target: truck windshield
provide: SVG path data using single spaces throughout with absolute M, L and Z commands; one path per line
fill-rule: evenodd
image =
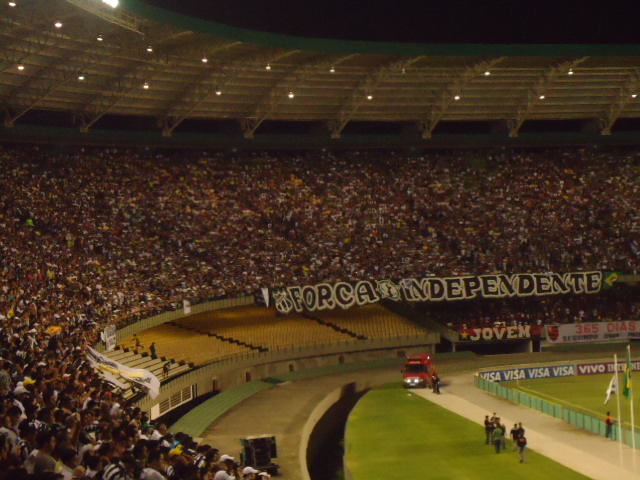
M 407 364 L 405 369 L 407 373 L 421 373 L 425 372 L 425 365 L 423 364 Z

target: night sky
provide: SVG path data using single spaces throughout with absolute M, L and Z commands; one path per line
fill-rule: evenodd
M 230 25 L 264 31 L 307 37 L 399 42 L 438 43 L 575 44 L 640 44 L 640 0 L 579 1 L 573 0 L 513 0 L 509 1 L 485 0 L 470 1 L 452 0 L 433 1 L 393 0 L 378 3 L 352 0 L 143 0 L 147 3 L 190 15 Z

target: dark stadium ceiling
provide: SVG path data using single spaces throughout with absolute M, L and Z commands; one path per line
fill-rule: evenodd
M 19 123 L 32 110 L 68 113 L 80 130 L 89 131 L 108 115 L 157 118 L 158 129 L 167 137 L 187 119 L 238 121 L 246 138 L 251 138 L 265 121 L 323 122 L 332 136 L 338 138 L 350 122 L 410 122 L 420 126 L 424 139 L 429 137 L 440 122 L 502 121 L 508 134 L 515 138 L 525 122 L 535 120 L 589 120 L 604 134 L 610 133 L 617 119 L 640 117 L 640 45 L 488 45 L 402 44 L 306 39 L 249 31 L 173 14 L 138 0 L 123 0 L 115 10 L 95 0 L 0 0 L 0 98 L 6 127 Z

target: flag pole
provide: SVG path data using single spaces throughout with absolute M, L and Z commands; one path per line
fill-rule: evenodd
M 627 347 L 627 363 L 629 372 L 628 373 L 628 384 L 630 392 L 631 424 L 632 445 L 633 451 L 632 450 L 633 469 L 635 473 L 637 471 L 636 462 L 636 449 L 635 432 L 634 407 L 633 384 L 631 380 L 631 369 L 630 360 L 631 356 L 630 351 L 630 343 Z
M 623 453 L 623 439 L 622 428 L 621 409 L 620 394 L 621 394 L 619 386 L 620 384 L 619 382 L 618 371 L 617 354 L 614 354 L 614 369 L 616 381 L 617 390 L 616 392 L 618 420 L 617 424 L 619 449 L 620 464 L 622 468 L 624 466 Z

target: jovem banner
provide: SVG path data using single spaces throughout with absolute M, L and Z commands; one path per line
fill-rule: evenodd
M 603 273 L 599 271 L 556 273 L 531 273 L 441 277 L 409 278 L 398 281 L 384 280 L 328 283 L 263 290 L 267 306 L 272 299 L 278 312 L 285 314 L 293 312 L 332 310 L 339 307 L 344 309 L 376 303 L 383 299 L 398 301 L 425 302 L 453 301 L 480 298 L 503 298 L 571 294 L 592 294 L 600 292 L 603 282 Z
M 605 342 L 617 340 L 623 340 L 640 339 L 640 321 L 630 321 L 595 322 L 593 323 L 578 323 L 554 325 L 546 325 L 547 340 L 553 343 L 573 343 L 596 342 Z
M 489 341 L 510 340 L 535 338 L 540 337 L 541 327 L 537 325 L 517 325 L 519 326 L 496 327 L 468 328 L 458 330 L 460 337 L 460 341 Z

